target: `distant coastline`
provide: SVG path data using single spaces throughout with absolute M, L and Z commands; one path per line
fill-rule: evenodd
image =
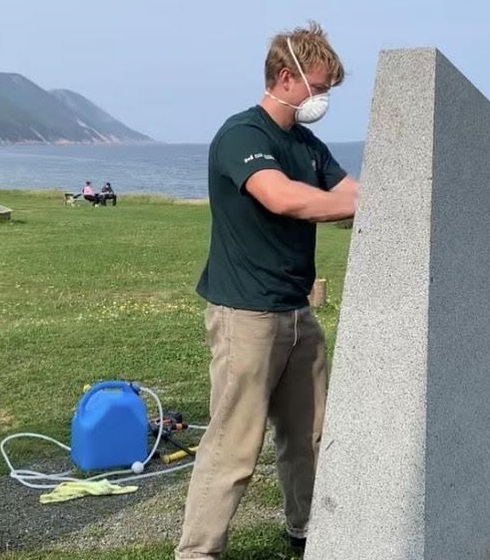
M 95 139 L 88 141 L 77 141 L 61 138 L 53 141 L 33 140 L 11 141 L 0 139 L 0 147 L 3 146 L 76 146 L 80 145 L 91 146 L 134 146 L 157 145 L 166 145 L 168 143 L 151 139 L 149 140 L 141 140 L 127 141 L 111 140 L 103 141 Z

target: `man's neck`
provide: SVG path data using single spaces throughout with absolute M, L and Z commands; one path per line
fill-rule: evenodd
M 290 130 L 295 123 L 294 110 L 286 106 L 281 105 L 278 101 L 267 95 L 264 96 L 259 104 L 278 125 L 278 126 L 287 131 Z

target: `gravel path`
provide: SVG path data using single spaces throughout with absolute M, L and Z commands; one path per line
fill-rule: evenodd
M 159 528 L 158 540 L 175 537 L 174 525 L 178 525 L 185 498 L 190 470 L 178 475 L 158 476 L 127 483 L 138 485 L 138 491 L 129 494 L 94 497 L 90 496 L 65 502 L 42 505 L 38 499 L 44 491 L 28 488 L 7 476 L 0 477 L 0 520 L 0 551 L 21 549 L 32 550 L 62 548 L 71 544 L 81 548 L 112 548 L 112 540 L 119 546 L 124 546 L 124 541 L 144 543 L 148 535 L 155 532 L 155 527 Z M 45 470 L 46 465 L 33 465 L 34 469 Z
M 38 501 L 43 490 L 29 489 L 7 476 L 0 477 L 0 555 L 7 550 L 63 550 L 75 549 L 108 550 L 127 546 L 152 544 L 167 539 L 176 543 L 179 537 L 191 468 L 178 473 L 153 477 L 127 483 L 138 485 L 138 490 L 130 494 L 94 497 L 90 496 L 65 502 L 43 505 Z M 281 520 L 282 516 L 280 509 L 255 503 L 253 497 L 245 497 L 234 520 L 233 526 L 244 526 L 261 521 Z M 269 464 L 259 464 L 255 479 L 275 480 L 275 468 Z M 30 466 L 33 470 L 58 472 L 70 466 L 37 463 Z M 161 465 L 156 465 L 149 470 L 161 469 Z

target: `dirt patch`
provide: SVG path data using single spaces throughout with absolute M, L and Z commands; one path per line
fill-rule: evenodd
M 7 410 L 3 409 L 0 408 L 0 426 L 2 429 L 9 430 L 13 428 L 14 426 L 14 418 Z

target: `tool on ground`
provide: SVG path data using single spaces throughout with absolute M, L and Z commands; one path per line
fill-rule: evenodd
M 189 453 L 183 449 L 178 451 L 171 454 L 167 454 L 160 456 L 163 463 L 167 464 L 189 457 Z M 197 450 L 198 446 L 192 446 L 188 448 L 194 455 Z
M 158 438 L 158 432 L 162 426 L 161 439 L 171 443 L 185 453 L 183 457 L 188 456 L 194 456 L 196 451 L 180 442 L 173 437 L 172 432 L 185 430 L 189 427 L 187 423 L 183 422 L 182 414 L 173 412 L 168 412 L 162 419 L 156 418 L 150 421 L 150 428 L 154 436 Z

